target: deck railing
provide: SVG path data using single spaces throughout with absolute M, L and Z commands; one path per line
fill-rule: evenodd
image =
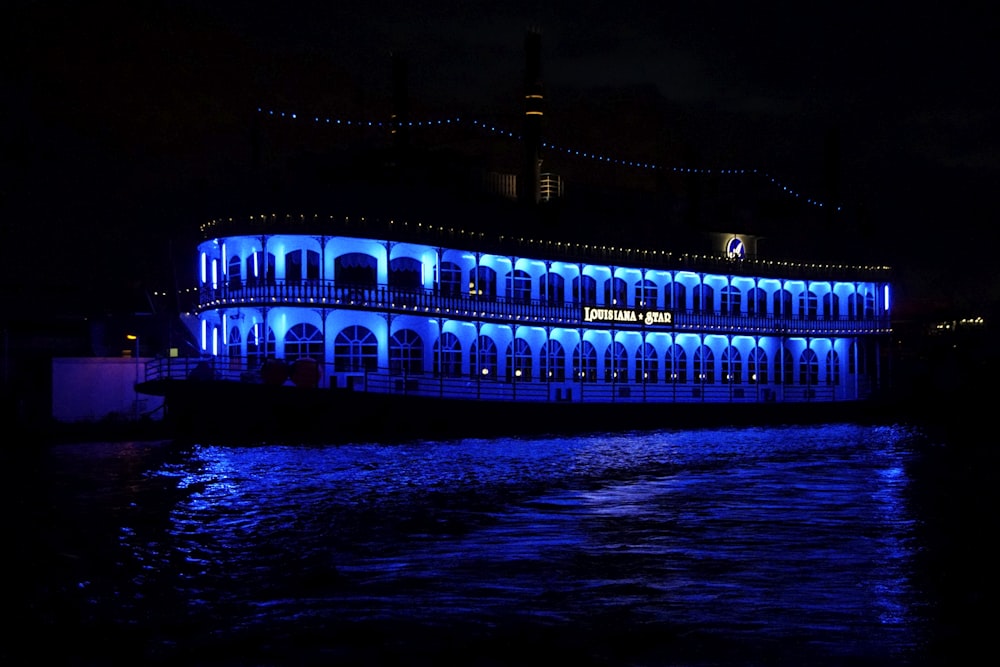
M 205 310 L 214 308 L 296 306 L 335 307 L 484 321 L 528 323 L 553 326 L 588 328 L 581 320 L 581 305 L 564 301 L 524 300 L 505 297 L 442 293 L 435 290 L 409 289 L 387 286 L 341 286 L 329 281 L 276 281 L 272 283 L 237 283 L 201 288 L 198 308 Z M 851 317 L 833 317 L 799 312 L 777 315 L 766 313 L 671 309 L 673 320 L 671 328 L 682 331 L 702 331 L 718 333 L 799 335 L 855 335 L 887 333 L 892 329 L 889 315 L 871 312 Z M 621 325 L 614 328 L 641 328 L 637 325 Z
M 614 403 L 752 403 L 791 402 L 800 403 L 863 399 L 871 395 L 872 389 L 866 377 L 840 385 L 827 384 L 735 383 L 580 381 L 510 380 L 465 376 L 446 376 L 430 373 L 406 373 L 384 369 L 326 373 L 320 366 L 320 378 L 314 390 L 322 391 L 337 387 L 363 392 L 388 393 L 454 399 L 550 402 L 566 401 Z M 244 358 L 208 357 L 159 358 L 146 362 L 144 378 L 148 383 L 169 380 L 219 381 L 258 384 L 265 382 L 261 367 L 253 368 Z M 294 384 L 290 373 L 284 384 Z

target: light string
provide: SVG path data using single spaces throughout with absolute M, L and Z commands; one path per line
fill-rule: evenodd
M 820 200 L 805 196 L 768 173 L 754 168 L 697 168 L 659 165 L 652 163 L 620 159 L 592 152 L 573 149 L 542 142 L 541 147 L 573 157 L 588 159 L 612 165 L 641 169 L 662 170 L 680 174 L 731 175 L 753 175 L 764 179 L 790 197 L 819 208 L 831 208 L 839 213 L 843 208 L 839 205 L 828 207 Z M 258 112 L 271 117 L 290 120 L 304 119 L 319 125 L 379 128 L 417 128 L 470 125 L 475 128 L 502 137 L 521 141 L 521 135 L 485 122 L 476 120 L 466 121 L 459 117 L 433 120 L 399 122 L 395 121 L 383 121 L 342 119 L 318 116 L 307 117 L 295 112 L 286 112 L 257 108 Z

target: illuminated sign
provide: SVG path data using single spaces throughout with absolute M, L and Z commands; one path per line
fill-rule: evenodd
M 647 311 L 610 308 L 603 308 L 584 306 L 582 313 L 583 322 L 615 323 L 653 325 L 672 325 L 672 312 L 651 310 Z
M 727 243 L 726 250 L 728 258 L 739 259 L 744 258 L 746 250 L 744 243 L 740 238 L 733 236 Z

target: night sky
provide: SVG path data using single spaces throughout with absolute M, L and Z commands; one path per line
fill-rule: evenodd
M 852 219 L 864 218 L 889 263 L 900 269 L 902 307 L 954 307 L 966 315 L 983 296 L 995 304 L 1000 294 L 993 256 L 997 170 L 997 26 L 982 3 L 824 3 L 496 2 L 427 0 L 419 3 L 243 2 L 12 2 L 3 10 L 0 205 L 4 210 L 5 291 L 73 289 L 83 304 L 121 290 L 170 288 L 169 247 L 184 257 L 196 226 L 238 197 L 254 158 L 253 129 L 260 108 L 339 118 L 386 120 L 391 92 L 391 52 L 406 57 L 411 118 L 480 117 L 517 127 L 526 30 L 536 27 L 542 35 L 542 69 L 552 141 L 581 150 L 674 166 L 693 160 L 704 167 L 761 169 L 807 197 L 822 198 L 834 145 L 839 200 Z M 331 130 L 317 127 L 298 136 L 321 147 Z M 194 277 L 179 276 L 180 286 L 190 286 Z M 111 247 L 126 260 L 111 261 Z

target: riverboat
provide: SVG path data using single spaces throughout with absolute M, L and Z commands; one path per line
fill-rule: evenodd
M 883 347 L 891 330 L 888 275 L 884 267 L 852 267 L 774 262 L 733 252 L 733 248 L 756 248 L 756 239 L 738 234 L 716 234 L 719 253 L 700 255 L 468 234 L 456 229 L 385 220 L 266 216 L 210 222 L 198 251 L 200 285 L 195 327 L 201 356 L 157 359 L 149 364 L 140 391 L 167 396 L 168 410 L 201 426 L 217 421 L 223 430 L 238 428 L 231 420 L 245 420 L 250 432 L 287 428 L 376 435 L 387 430 L 536 428 L 662 426 L 698 420 L 797 419 L 795 415 L 833 415 L 873 399 L 883 381 Z
M 425 206 L 403 217 L 417 197 L 397 187 L 367 190 L 353 183 L 328 202 L 344 214 L 271 214 L 215 219 L 203 224 L 195 258 L 198 298 L 188 316 L 198 355 L 150 361 L 139 391 L 165 396 L 169 418 L 189 432 L 341 437 L 644 428 L 703 423 L 739 423 L 835 419 L 867 410 L 886 384 L 891 288 L 889 267 L 864 263 L 797 261 L 763 252 L 763 236 L 738 229 L 670 230 L 630 237 L 615 212 L 598 223 L 603 235 L 587 237 L 564 198 L 559 176 L 540 172 L 540 86 L 526 74 L 525 166 L 519 178 L 493 179 L 508 194 L 501 217 L 478 208 L 461 212 Z M 535 47 L 529 49 L 529 75 L 534 69 Z

